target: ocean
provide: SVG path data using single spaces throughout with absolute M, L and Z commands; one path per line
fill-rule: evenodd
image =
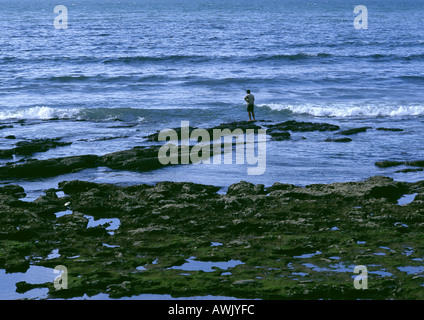
M 370 127 L 368 131 L 352 135 L 349 143 L 327 142 L 330 132 L 293 132 L 290 140 L 280 141 L 267 140 L 266 169 L 262 175 L 247 175 L 247 164 L 224 164 L 178 165 L 143 173 L 97 168 L 51 178 L 0 181 L 2 185 L 13 183 L 24 187 L 30 202 L 49 188 L 56 188 L 59 181 L 76 179 L 125 185 L 157 182 L 166 180 L 195 182 L 220 186 L 224 192 L 231 184 L 243 180 L 267 186 L 277 182 L 301 185 L 362 180 L 375 175 L 385 175 L 400 181 L 417 181 L 423 178 L 423 171 L 399 172 L 399 167 L 379 168 L 374 163 L 385 160 L 407 161 L 423 159 L 424 111 L 424 42 L 423 26 L 424 2 L 408 0 L 338 1 L 240 0 L 122 0 L 118 1 L 74 0 L 61 2 L 67 9 L 67 29 L 56 29 L 54 3 L 40 0 L 0 0 L 0 128 L 0 149 L 12 148 L 20 141 L 57 137 L 71 144 L 35 154 L 36 160 L 87 154 L 101 155 L 151 144 L 145 137 L 161 129 L 180 127 L 182 121 L 189 121 L 191 126 L 208 128 L 224 123 L 249 120 L 244 99 L 247 88 L 255 95 L 256 120 L 279 123 L 290 120 L 335 124 L 344 129 Z M 368 16 L 367 29 L 355 29 L 355 6 L 366 5 Z M 17 156 L 13 160 L 2 159 L 0 165 L 23 159 Z M 392 128 L 400 131 L 377 130 L 377 128 Z

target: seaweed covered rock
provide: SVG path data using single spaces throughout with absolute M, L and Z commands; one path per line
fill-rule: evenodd
M 406 161 L 399 161 L 393 160 L 395 161 L 389 160 L 385 160 L 383 161 L 379 161 L 375 163 L 375 165 L 381 168 L 385 168 L 389 167 L 405 165 L 405 166 L 409 166 L 424 167 L 424 160 Z
M 270 130 L 289 131 L 297 132 L 320 131 L 333 131 L 341 129 L 336 125 L 326 123 L 312 122 L 301 122 L 293 120 L 289 120 L 281 123 L 273 124 L 267 126 Z
M 24 140 L 25 141 L 19 141 L 14 148 L 10 149 L 6 149 L 0 150 L 0 158 L 11 158 L 15 155 L 20 156 L 30 156 L 35 153 L 39 152 L 43 152 L 62 146 L 67 146 L 73 143 L 69 142 L 62 142 L 60 138 L 49 138 L 45 139 L 36 139 L 28 141 Z
M 49 177 L 74 172 L 80 171 L 84 169 L 96 167 L 99 165 L 99 157 L 95 155 L 84 155 L 80 156 L 72 156 L 60 158 L 41 160 L 35 160 L 37 159 L 30 160 L 24 163 L 16 163 L 5 165 L 0 168 L 0 178 L 4 179 L 13 178 Z
M 350 142 L 353 140 L 350 138 L 340 138 L 336 139 L 330 138 L 328 138 L 324 141 L 329 142 L 336 142 L 343 143 Z
M 278 182 L 269 187 L 244 181 L 231 185 L 226 193 L 218 193 L 220 187 L 184 182 L 165 181 L 152 185 L 119 186 L 81 181 L 64 181 L 59 184 L 59 189 L 46 190 L 45 195 L 32 202 L 23 202 L 16 198 L 23 190 L 16 186 L 0 189 L 0 268 L 10 272 L 23 272 L 33 265 L 52 268 L 58 265 L 66 265 L 68 272 L 68 289 L 56 291 L 51 283 L 37 284 L 37 288 L 48 288 L 50 298 L 67 298 L 104 293 L 113 298 L 138 295 L 144 293 L 165 293 L 174 296 L 196 296 L 205 294 L 243 298 L 276 299 L 419 299 L 423 297 L 420 278 L 404 271 L 403 266 L 421 268 L 420 260 L 424 253 L 422 235 L 424 231 L 424 181 L 413 183 L 396 181 L 385 176 L 376 176 L 362 181 L 325 184 L 312 184 L 304 187 Z M 371 275 L 369 290 L 356 290 L 353 283 L 355 265 L 365 265 Z M 18 282 L 17 291 L 24 292 L 36 287 L 26 282 Z M 404 195 L 412 195 L 412 199 L 400 206 L 396 201 Z M 66 196 L 58 198 L 54 193 L 61 189 Z
M 344 130 L 343 131 L 337 132 L 337 134 L 344 135 L 350 135 L 357 134 L 362 132 L 366 132 L 369 129 L 371 129 L 371 127 L 358 127 L 360 128 L 356 128 Z
M 201 128 L 189 126 L 187 127 L 180 127 L 169 129 L 165 129 L 149 135 L 144 137 L 148 140 L 153 141 L 159 141 L 159 134 L 162 132 L 166 136 L 167 131 L 171 131 L 177 134 L 178 139 L 182 139 L 182 132 L 190 136 L 193 131 L 197 129 L 202 129 L 207 131 L 212 138 L 215 130 L 219 132 L 234 132 L 238 129 L 245 133 L 249 130 L 258 130 L 263 128 L 254 122 L 250 121 L 234 121 L 236 122 L 224 123 L 213 127 L 207 128 Z
M 251 183 L 245 181 L 241 181 L 241 182 L 230 185 L 227 192 L 227 195 L 231 196 L 232 195 L 240 196 L 247 195 L 253 195 L 264 194 L 266 193 L 263 184 L 255 185 Z

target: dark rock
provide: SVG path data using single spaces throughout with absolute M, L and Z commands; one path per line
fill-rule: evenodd
M 59 137 L 52 139 L 37 139 L 29 141 L 21 141 L 17 143 L 14 149 L 14 153 L 17 155 L 25 155 L 27 156 L 37 152 L 44 152 L 57 147 L 62 146 L 66 146 L 72 144 L 71 142 L 61 142 Z
M 115 152 L 111 153 L 105 155 L 100 158 L 102 165 L 106 166 L 112 169 L 129 170 L 147 171 L 157 169 L 164 166 L 160 162 L 158 158 L 159 146 L 153 146 L 149 147 L 136 147 L 132 149 L 128 150 Z
M 404 131 L 403 129 L 397 128 L 391 128 L 379 127 L 381 128 L 377 128 L 376 130 L 385 131 L 392 131 L 397 132 Z
M 205 185 L 195 183 L 183 182 L 179 182 L 163 181 L 157 183 L 154 188 L 150 189 L 149 192 L 160 193 L 166 197 L 178 197 L 182 195 L 201 195 L 202 197 L 207 196 L 211 196 L 215 195 L 220 188 L 215 186 Z
M 404 194 L 408 191 L 408 189 L 405 184 L 401 183 L 392 183 L 388 185 L 378 185 L 374 187 L 368 192 L 365 194 L 365 198 L 385 198 L 393 202 L 397 200 Z
M 376 162 L 375 164 L 377 167 L 384 168 L 390 167 L 403 165 L 406 162 L 400 161 L 378 161 L 380 162 Z
M 422 168 L 417 168 L 413 169 L 405 169 L 396 171 L 396 173 L 404 173 L 415 172 L 419 172 L 424 171 L 424 169 Z
M 104 137 L 91 140 L 92 141 L 106 141 L 111 140 L 124 138 L 128 138 L 130 136 L 115 136 L 113 137 Z M 83 139 L 80 141 L 84 141 Z M 85 141 L 87 141 L 86 139 Z
M 9 237 L 8 235 L 7 239 L 16 241 L 20 241 L 24 242 L 25 241 L 29 241 L 35 238 L 37 234 L 36 231 L 37 230 L 21 229 L 17 229 L 19 230 L 15 230 L 9 233 Z
M 212 134 L 214 129 L 219 129 L 221 130 L 228 129 L 232 131 L 236 129 L 240 129 L 244 132 L 249 129 L 253 130 L 257 130 L 262 129 L 262 127 L 258 125 L 253 121 L 241 121 L 239 122 L 234 122 L 221 124 L 212 128 L 207 129 L 210 133 L 211 134 Z
M 409 166 L 424 167 L 424 160 L 419 160 L 421 161 L 406 161 L 405 164 Z
M 24 259 L 22 259 L 18 261 L 10 261 L 5 264 L 4 268 L 7 274 L 8 273 L 15 273 L 17 272 L 22 273 L 26 272 L 29 268 L 30 265 L 28 260 Z
M 159 150 L 162 146 L 152 146 L 148 147 L 136 147 L 132 149 L 110 153 L 102 156 L 90 155 L 74 156 L 42 160 L 31 159 L 23 163 L 19 162 L 8 164 L 0 167 L 0 178 L 5 178 L 46 177 L 60 175 L 68 173 L 80 171 L 84 169 L 93 168 L 100 166 L 105 166 L 112 169 L 123 170 L 146 171 L 154 170 L 165 166 L 159 160 L 158 154 Z M 182 150 L 180 145 L 178 148 L 178 157 L 180 157 Z M 210 148 L 210 155 L 203 155 L 208 158 L 213 152 L 213 148 Z M 190 145 L 189 151 L 192 147 Z
M 73 194 L 78 193 L 85 192 L 92 189 L 100 187 L 98 186 L 100 185 L 92 182 L 76 180 L 72 180 L 74 181 L 64 181 L 59 183 L 58 186 L 62 189 L 64 193 L 69 194 Z
M 17 143 L 15 148 L 9 149 L 0 150 L 0 158 L 12 158 L 13 155 L 25 156 L 29 156 L 37 152 L 44 152 L 57 147 L 62 146 L 66 146 L 71 144 L 71 142 L 60 142 L 58 137 L 54 139 L 37 139 L 29 141 L 21 141 Z
M 13 158 L 13 153 L 14 155 L 13 149 L 4 149 L 0 150 L 0 159 L 6 159 Z
M 389 161 L 385 160 L 387 161 L 379 161 L 375 163 L 376 166 L 380 168 L 386 168 L 399 166 L 405 164 L 405 162 L 403 161 Z
M 146 139 L 152 141 L 159 141 L 159 135 L 160 131 L 157 132 L 147 136 L 145 136 Z M 178 139 L 181 139 L 181 134 L 182 128 L 180 127 L 178 128 L 169 129 L 169 131 L 173 131 L 172 130 L 176 132 L 178 136 Z M 188 128 L 189 136 L 193 130 L 198 129 L 195 127 L 191 127 L 191 126 Z M 164 133 L 166 133 L 167 129 L 165 129 L 161 131 Z
M 15 139 L 17 138 L 13 135 L 9 135 L 4 138 L 6 139 Z
M 339 126 L 331 124 L 325 123 L 304 122 L 300 122 L 293 120 L 289 120 L 291 121 L 288 121 L 276 124 L 268 125 L 266 126 L 270 129 L 277 129 L 281 131 L 288 131 L 286 130 L 293 131 L 305 132 L 312 131 L 333 131 L 338 130 L 341 128 Z
M 410 166 L 420 167 L 424 167 L 424 160 L 420 160 L 416 161 L 380 161 L 375 163 L 375 165 L 381 168 L 385 168 L 390 167 L 403 165 Z
M 329 142 L 339 142 L 343 143 L 350 142 L 353 140 L 350 138 L 345 138 L 335 139 L 329 138 L 324 141 Z
M 270 187 L 265 190 L 268 192 L 278 191 L 280 190 L 284 191 L 291 190 L 297 187 L 291 184 L 288 184 L 276 182 Z
M 60 175 L 68 173 L 80 171 L 84 169 L 97 167 L 99 164 L 99 157 L 95 155 L 84 155 L 82 156 L 73 156 L 55 159 L 39 160 L 28 161 L 28 162 L 21 164 L 13 164 L 0 167 L 0 178 L 6 179 L 7 178 L 20 178 L 43 177 L 48 177 Z
M 260 184 L 259 185 L 255 185 L 252 183 L 244 181 L 241 181 L 241 182 L 233 184 L 228 187 L 227 195 L 231 196 L 232 195 L 242 196 L 243 195 L 251 195 L 266 194 L 264 187 L 264 185 Z
M 233 131 L 236 129 L 241 129 L 245 134 L 248 129 L 258 130 L 263 128 L 261 126 L 257 125 L 252 121 L 243 121 L 239 122 L 234 122 L 221 124 L 217 126 L 210 128 L 206 128 L 188 127 L 189 137 L 193 131 L 197 129 L 205 129 L 209 134 L 212 140 L 214 130 L 223 130 L 227 129 Z M 155 133 L 144 137 L 148 140 L 153 141 L 158 141 L 158 138 L 160 131 Z M 178 139 L 181 139 L 181 135 L 182 127 L 170 129 L 176 132 L 178 136 Z M 166 129 L 161 132 L 166 133 Z M 187 127 L 182 129 L 187 130 Z
M 16 292 L 21 294 L 34 289 L 43 288 L 47 287 L 47 285 L 46 283 L 42 284 L 36 284 L 28 283 L 25 281 L 20 281 L 15 284 L 16 286 Z
M 10 195 L 16 198 L 21 198 L 26 196 L 26 195 L 24 190 L 25 189 L 18 185 L 5 185 L 7 186 L 0 187 L 0 194 L 6 195 Z
M 338 134 L 345 135 L 349 135 L 356 134 L 361 132 L 365 132 L 369 129 L 371 129 L 371 127 L 362 127 L 358 128 L 355 128 L 342 131 L 336 133 Z
M 285 131 L 281 132 L 282 131 L 268 131 L 267 133 L 270 135 L 272 140 L 280 141 L 285 140 L 289 140 L 291 138 L 291 134 L 289 132 Z

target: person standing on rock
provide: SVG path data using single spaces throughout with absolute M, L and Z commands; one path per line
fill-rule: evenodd
M 252 117 L 253 117 L 253 121 L 257 121 L 255 119 L 254 108 L 254 104 L 255 98 L 253 94 L 251 94 L 250 90 L 247 90 L 247 94 L 244 99 L 247 103 L 247 110 L 249 117 L 249 121 L 252 121 Z

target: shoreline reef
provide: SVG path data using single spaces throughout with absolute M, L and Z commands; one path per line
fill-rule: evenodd
M 7 273 L 26 272 L 32 265 L 53 268 L 60 265 L 67 267 L 67 289 L 56 290 L 53 283 L 32 283 L 23 281 L 16 283 L 16 291 L 21 294 L 35 288 L 48 288 L 48 298 L 72 298 L 103 293 L 115 298 L 136 296 L 144 293 L 155 294 L 170 294 L 174 297 L 184 297 L 210 295 L 254 299 L 423 299 L 422 258 L 424 254 L 424 181 L 414 183 L 398 182 L 384 176 L 375 176 L 363 181 L 312 185 L 302 187 L 278 182 L 268 188 L 243 181 L 230 186 L 226 194 L 218 194 L 218 187 L 193 183 L 159 181 L 156 185 L 137 185 L 124 187 L 76 180 L 60 182 L 58 189 L 50 189 L 32 203 L 20 200 L 25 194 L 23 188 L 16 185 L 0 187 L 0 241 L 0 269 L 5 269 Z M 357 290 L 354 286 L 354 266 L 366 266 L 368 274 L 368 290 Z M 413 197 L 403 205 L 398 201 L 406 195 Z M 88 226 L 90 220 L 103 221 L 95 226 Z M 117 221 L 119 225 L 111 230 L 111 224 Z M 58 197 L 58 191 L 62 191 L 66 196 Z
M 53 177 L 76 172 L 91 168 L 104 167 L 117 170 L 125 170 L 143 172 L 159 169 L 167 165 L 177 165 L 172 163 L 164 165 L 160 161 L 158 155 L 159 151 L 165 142 L 156 145 L 160 131 L 146 136 L 146 143 L 128 150 L 118 151 L 100 155 L 91 154 L 75 155 L 39 160 L 35 158 L 37 154 L 56 148 L 69 146 L 73 142 L 63 141 L 59 138 L 40 139 L 19 141 L 14 148 L 0 150 L 0 158 L 7 159 L 17 158 L 17 160 L 0 165 L 0 181 L 12 181 L 16 179 Z M 342 134 L 351 136 L 364 133 L 374 128 L 364 127 L 345 129 L 333 124 L 317 122 L 304 122 L 292 120 L 279 123 L 273 123 L 267 119 L 254 122 L 246 121 L 226 123 L 205 130 L 211 134 L 216 129 L 223 130 L 227 129 L 227 133 L 223 133 L 222 137 L 229 134 L 235 137 L 236 128 L 239 132 L 246 133 L 250 130 L 266 129 L 266 134 L 270 141 L 280 141 L 287 140 L 300 141 L 307 138 L 303 136 L 297 136 L 293 140 L 293 134 L 300 134 L 308 132 L 328 132 L 328 137 L 322 141 L 338 143 L 348 143 L 354 140 L 349 137 L 339 138 Z M 404 172 L 423 171 L 424 162 L 420 159 L 409 161 L 379 161 L 374 164 L 380 168 L 385 168 L 404 165 L 409 167 L 398 172 Z M 191 153 L 193 145 L 186 149 L 178 145 L 178 159 L 185 152 Z M 209 154 L 201 153 L 200 158 L 206 159 L 214 155 L 214 150 L 211 146 Z M 381 130 L 397 132 L 403 129 L 391 128 L 375 128 L 375 130 Z M 181 139 L 181 128 L 173 128 L 179 138 Z M 191 133 L 197 127 L 189 127 L 187 132 Z M 221 151 L 225 152 L 225 146 L 221 145 Z M 233 147 L 238 142 L 232 141 Z M 190 165 L 192 160 L 188 159 Z
M 60 182 L 57 188 L 48 189 L 33 202 L 25 201 L 25 189 L 12 181 L 17 178 L 34 178 L 60 175 L 102 165 L 119 170 L 147 171 L 162 167 L 157 158 L 158 145 L 138 147 L 101 156 L 87 155 L 41 160 L 33 159 L 31 148 L 27 158 L 0 166 L 0 178 L 12 180 L 0 188 L 0 268 L 8 273 L 25 272 L 32 266 L 54 268 L 59 265 L 67 267 L 67 289 L 56 290 L 53 282 L 35 283 L 21 281 L 16 284 L 16 292 L 23 293 L 35 288 L 48 288 L 47 298 L 69 298 L 106 294 L 111 298 L 131 297 L 143 294 L 170 294 L 175 298 L 208 295 L 255 299 L 422 299 L 424 243 L 424 181 L 402 182 L 380 175 L 361 181 L 300 186 L 278 182 L 268 187 L 243 181 L 230 185 L 225 194 L 218 193 L 220 187 L 195 183 L 164 181 L 151 185 L 122 186 L 76 180 Z M 236 122 L 234 126 L 248 128 L 266 127 L 272 139 L 290 139 L 293 132 L 321 131 L 336 135 L 346 135 L 346 130 L 327 124 L 288 121 L 280 124 Z M 368 273 L 368 288 L 360 291 L 354 287 L 355 266 L 366 266 Z M 406 165 L 422 169 L 423 161 L 389 161 L 376 163 L 381 168 Z M 36 151 L 62 147 L 60 139 L 48 140 L 48 148 L 38 141 Z M 364 134 L 372 128 L 349 131 L 347 135 Z M 90 226 L 90 221 L 101 221 L 96 226 Z M 30 143 L 19 146 L 32 148 Z

